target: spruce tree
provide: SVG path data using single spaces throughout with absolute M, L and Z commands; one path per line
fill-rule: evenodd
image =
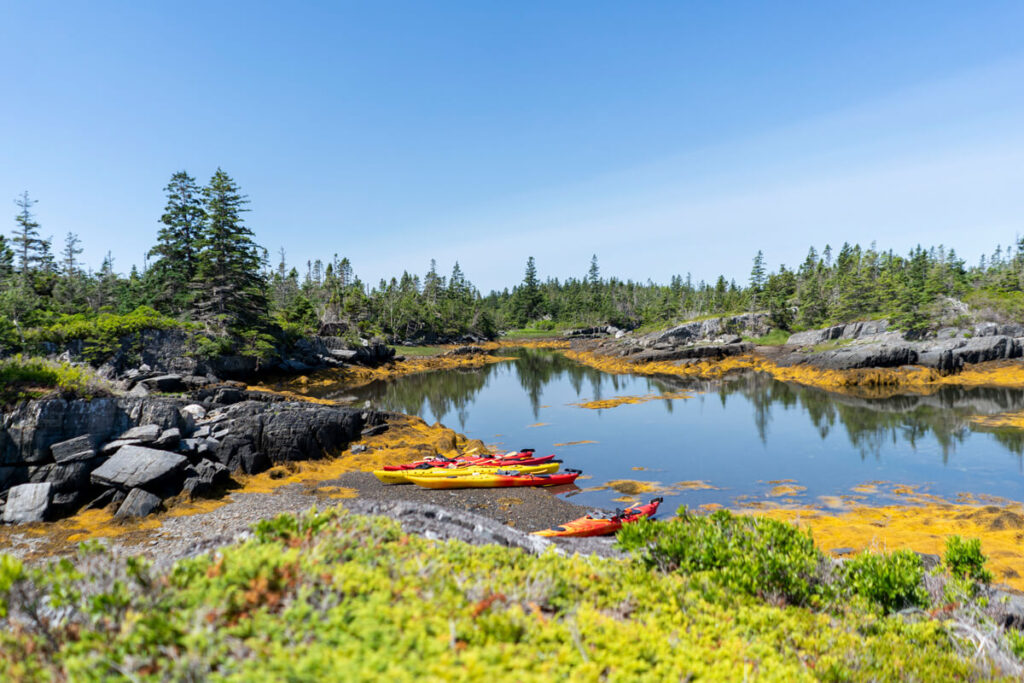
M 19 209 L 15 219 L 17 225 L 12 239 L 18 261 L 18 273 L 27 281 L 39 263 L 40 252 L 44 241 L 40 239 L 38 231 L 39 225 L 35 220 L 30 208 L 38 202 L 30 198 L 27 190 L 14 201 Z
M 766 278 L 766 274 L 763 251 L 759 250 L 754 259 L 749 281 L 751 290 L 750 305 L 750 310 L 756 310 L 758 303 L 758 297 L 764 289 Z
M 183 170 L 173 174 L 165 190 L 167 202 L 160 220 L 163 226 L 158 233 L 158 242 L 148 253 L 148 257 L 157 257 L 146 274 L 152 280 L 155 293 L 155 303 L 158 308 L 169 312 L 178 313 L 187 308 L 190 295 L 190 285 L 196 277 L 198 244 L 205 218 L 202 191 L 193 177 Z
M 197 246 L 196 271 L 192 283 L 195 294 L 194 309 L 198 318 L 208 323 L 238 331 L 255 326 L 266 318 L 268 307 L 261 267 L 265 258 L 265 251 L 252 240 L 252 230 L 245 226 L 241 216 L 248 201 L 230 176 L 218 168 L 208 184 L 202 191 L 206 219 Z
M 539 284 L 534 257 L 530 256 L 527 261 L 523 282 L 516 292 L 514 310 L 517 319 L 520 325 L 524 325 L 531 320 L 538 316 L 543 298 Z
M 0 233 L 0 282 L 9 279 L 14 271 L 13 265 L 14 259 L 14 252 L 10 247 L 5 236 Z

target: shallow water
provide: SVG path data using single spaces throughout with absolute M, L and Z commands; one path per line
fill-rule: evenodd
M 776 381 L 755 373 L 714 383 L 606 374 L 571 361 L 556 353 L 523 349 L 516 352 L 517 360 L 481 368 L 411 375 L 353 390 L 325 388 L 320 396 L 354 396 L 382 408 L 419 415 L 429 422 L 437 421 L 507 451 L 531 446 L 541 453 L 557 453 L 567 466 L 582 469 L 589 478 L 579 480 L 577 488 L 559 493 L 580 504 L 614 507 L 630 497 L 651 497 L 630 481 L 600 490 L 608 482 L 631 480 L 649 483 L 666 498 L 667 510 L 705 505 L 813 504 L 835 508 L 850 502 L 914 501 L 933 495 L 952 502 L 962 493 L 1022 500 L 1024 436 L 1014 429 L 990 430 L 972 423 L 970 417 L 1024 409 L 1024 390 L 948 387 L 928 396 L 910 395 L 879 399 L 854 398 Z M 574 404 L 618 397 L 668 394 L 692 397 L 648 400 L 594 411 Z

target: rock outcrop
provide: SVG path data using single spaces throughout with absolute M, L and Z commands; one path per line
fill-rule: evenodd
M 205 393 L 202 406 L 185 399 L 161 397 L 130 397 L 83 400 L 48 399 L 21 404 L 0 418 L 0 503 L 4 503 L 4 520 L 12 522 L 34 521 L 69 514 L 88 502 L 90 506 L 122 505 L 125 515 L 137 515 L 157 509 L 162 500 L 184 491 L 190 498 L 215 493 L 225 485 L 232 472 L 257 473 L 277 463 L 318 458 L 343 450 L 369 426 L 383 424 L 383 414 L 301 402 L 289 402 L 269 394 L 222 388 L 215 394 Z

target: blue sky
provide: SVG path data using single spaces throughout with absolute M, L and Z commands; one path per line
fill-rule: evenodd
M 433 257 L 445 272 L 458 259 L 468 277 L 483 290 L 517 283 L 528 255 L 536 256 L 541 276 L 583 275 L 594 252 L 605 275 L 665 282 L 675 272 L 710 279 L 722 272 L 743 281 L 759 248 L 772 268 L 801 261 L 809 245 L 858 241 L 904 251 L 917 243 L 950 245 L 971 261 L 1024 231 L 1024 2 L 632 3 L 592 2 L 135 3 L 0 2 L 0 199 L 30 191 L 45 235 L 80 234 L 91 267 L 110 249 L 119 271 L 141 263 L 156 234 L 168 176 L 183 168 L 205 181 L 219 165 L 234 176 L 252 200 L 248 223 L 273 255 L 283 245 L 293 265 L 339 253 L 368 281 L 407 270 L 423 273 Z

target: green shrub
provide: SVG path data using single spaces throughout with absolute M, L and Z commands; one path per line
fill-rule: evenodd
M 67 395 L 86 397 L 108 392 L 105 384 L 86 368 L 65 363 L 59 363 L 37 358 L 28 358 L 17 355 L 0 361 L 0 405 L 9 405 L 21 400 L 35 398 L 55 390 Z
M 516 680 L 726 680 L 975 680 L 985 676 L 985 661 L 952 640 L 944 621 L 877 617 L 854 607 L 826 616 L 799 607 L 777 607 L 695 576 L 651 571 L 634 562 L 549 552 L 537 556 L 512 548 L 432 541 L 404 532 L 397 522 L 334 511 L 262 522 L 247 541 L 183 560 L 159 572 L 140 560 L 117 558 L 96 544 L 80 550 L 77 558 L 22 570 L 14 560 L 0 560 L 0 597 L 10 610 L 7 618 L 0 617 L 0 680 Z
M 957 535 L 947 538 L 945 556 L 945 565 L 952 576 L 988 584 L 992 579 L 992 574 L 984 567 L 987 559 L 981 550 L 981 539 L 964 539 Z
M 844 568 L 844 583 L 849 590 L 879 606 L 887 613 L 894 612 L 909 607 L 926 607 L 929 603 L 928 595 L 923 585 L 924 571 L 920 557 L 910 550 L 897 550 L 888 555 L 864 552 L 848 561 Z
M 74 341 L 81 340 L 84 346 L 83 354 L 90 362 L 97 364 L 114 354 L 126 338 L 148 330 L 170 329 L 185 326 L 181 322 L 161 314 L 149 307 L 141 306 L 130 313 L 122 315 L 112 313 L 61 315 L 53 323 L 29 331 L 26 335 L 26 340 L 32 342 L 50 342 L 62 345 Z
M 647 520 L 626 526 L 617 534 L 620 547 L 637 553 L 642 562 L 663 571 L 678 571 L 683 573 L 710 572 L 710 576 L 727 587 L 749 594 L 784 599 L 793 604 L 805 604 L 824 594 L 825 586 L 817 580 L 818 565 L 822 558 L 810 535 L 791 525 L 774 520 L 743 516 L 735 516 L 726 510 L 719 510 L 708 516 L 691 516 L 683 506 L 678 512 L 679 518 L 666 522 L 655 522 Z

